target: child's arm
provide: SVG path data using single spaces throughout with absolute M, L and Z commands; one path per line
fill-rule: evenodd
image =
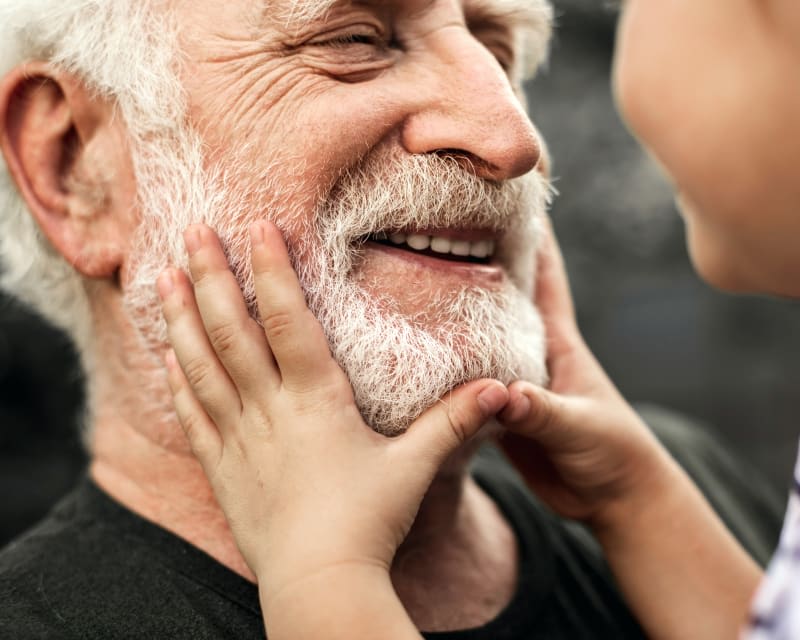
M 394 554 L 411 526 L 424 493 L 445 457 L 471 436 L 507 402 L 508 390 L 497 381 L 479 380 L 459 388 L 420 417 L 403 436 L 391 439 L 378 435 L 366 426 L 358 412 L 348 380 L 331 356 L 325 336 L 306 305 L 279 231 L 270 223 L 257 223 L 252 230 L 252 260 L 261 324 L 251 319 L 216 236 L 208 227 L 192 226 L 185 235 L 194 287 L 182 272 L 171 269 L 158 280 L 173 350 L 167 354 L 169 380 L 180 422 L 227 518 L 242 555 L 257 577 L 265 623 L 270 640 L 309 638 L 416 638 L 420 637 L 393 589 L 388 573 Z
M 540 261 L 537 300 L 547 328 L 551 383 L 548 391 L 523 382 L 511 384 L 509 403 L 499 417 L 514 434 L 502 443 L 535 492 L 560 514 L 586 522 L 597 536 L 628 603 L 651 638 L 735 638 L 744 618 L 762 572 L 727 530 L 696 487 L 616 390 L 584 343 L 577 326 L 561 255 L 551 233 Z

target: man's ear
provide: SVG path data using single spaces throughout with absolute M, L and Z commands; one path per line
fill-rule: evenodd
M 42 231 L 56 250 L 83 275 L 93 278 L 114 277 L 120 267 L 127 250 L 126 242 L 131 230 L 135 186 L 126 139 L 126 134 L 120 118 L 114 118 L 114 105 L 92 92 L 76 76 L 56 70 L 44 63 L 34 62 L 18 67 L 0 82 L 0 147 L 13 180 Z

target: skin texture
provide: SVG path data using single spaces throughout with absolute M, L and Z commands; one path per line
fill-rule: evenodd
M 455 1 L 370 3 L 333 9 L 323 21 L 290 25 L 255 13 L 251 2 L 175 2 L 185 66 L 181 72 L 190 107 L 187 119 L 201 132 L 210 161 L 231 153 L 242 163 L 275 166 L 276 180 L 286 182 L 285 207 L 275 216 L 310 216 L 319 193 L 329 188 L 344 168 L 354 166 L 369 152 L 451 155 L 478 177 L 501 182 L 543 166 L 541 143 L 521 104 L 514 19 L 504 11 L 485 11 L 494 4 Z M 171 403 L 166 370 L 153 371 L 152 357 L 139 342 L 121 299 L 130 281 L 131 238 L 138 223 L 135 180 L 123 121 L 114 114 L 114 105 L 87 89 L 77 78 L 37 61 L 13 71 L 0 84 L 0 148 L 31 213 L 55 249 L 86 278 L 96 340 L 92 403 L 92 477 L 109 494 L 139 514 L 191 542 L 234 571 L 255 580 L 201 464 L 195 458 L 177 419 L 165 420 L 142 408 Z M 477 626 L 493 618 L 508 603 L 516 583 L 516 546 L 512 531 L 491 500 L 470 480 L 467 471 L 472 445 L 451 456 L 434 480 L 392 568 L 391 582 L 416 625 L 432 630 Z M 412 312 L 428 289 L 456 286 L 458 280 L 396 260 L 376 251 L 366 263 L 372 285 Z M 404 46 L 398 48 L 386 33 L 389 23 Z M 402 282 L 416 282 L 413 300 Z M 466 553 L 473 561 L 469 567 L 462 561 Z
M 711 283 L 731 289 L 797 296 L 800 270 L 795 241 L 800 223 L 797 213 L 798 91 L 790 81 L 798 62 L 800 9 L 792 2 L 662 2 L 634 0 L 627 3 L 621 22 L 614 81 L 621 106 L 633 128 L 674 179 L 687 221 L 689 243 L 698 269 Z M 552 379 L 548 390 L 520 381 L 509 386 L 509 400 L 499 417 L 513 434 L 503 441 L 533 489 L 558 513 L 587 522 L 600 542 L 623 591 L 649 636 L 656 638 L 734 638 L 747 613 L 750 598 L 761 576 L 758 568 L 727 531 L 693 484 L 661 447 L 616 390 L 585 345 L 578 330 L 560 254 L 553 239 L 542 251 L 536 301 L 548 328 L 548 364 Z M 357 569 L 327 577 L 311 570 L 301 592 L 289 592 L 274 623 L 282 633 L 324 638 L 329 617 L 318 615 L 319 599 L 309 608 L 303 600 L 311 592 L 336 608 L 340 603 L 332 585 L 350 584 L 356 593 L 375 593 L 367 603 L 386 608 L 387 620 L 398 619 L 395 637 L 415 637 L 415 632 L 403 624 L 382 576 Z M 371 606 L 356 614 L 344 608 L 341 618 L 357 636 L 389 635 Z M 376 522 L 391 522 L 396 515 L 389 506 Z

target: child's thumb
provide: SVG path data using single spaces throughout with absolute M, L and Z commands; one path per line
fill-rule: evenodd
M 443 398 L 416 420 L 403 437 L 405 446 L 412 447 L 429 460 L 438 468 L 450 454 L 474 436 L 486 422 L 500 411 L 505 405 L 509 396 L 507 388 L 497 380 L 478 380 L 459 387 Z
M 567 398 L 528 383 L 520 382 L 513 385 L 510 390 L 509 401 L 498 417 L 503 425 L 511 432 L 533 439 L 546 448 L 560 448 L 574 431 L 570 428 L 580 419 Z

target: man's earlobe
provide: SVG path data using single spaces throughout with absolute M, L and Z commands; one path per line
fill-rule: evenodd
M 121 127 L 113 117 L 113 107 L 99 98 L 72 75 L 54 70 L 46 63 L 29 63 L 14 70 L 0 82 L 0 145 L 9 171 L 31 213 L 54 248 L 83 275 L 94 278 L 111 277 L 117 272 L 123 259 L 129 224 L 130 206 L 124 205 L 126 186 L 134 182 L 118 174 L 129 161 Z

